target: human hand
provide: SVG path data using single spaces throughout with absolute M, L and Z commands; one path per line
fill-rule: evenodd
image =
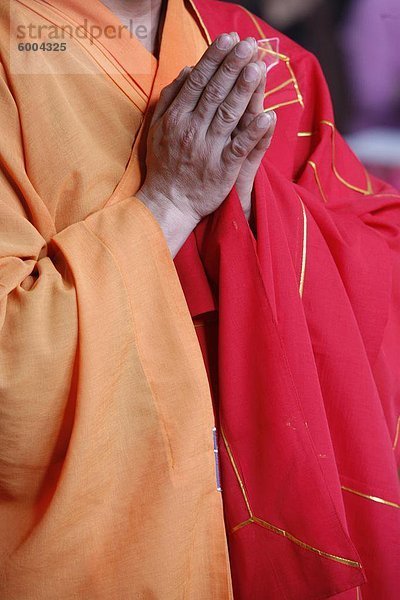
M 254 92 L 260 88 L 263 75 L 263 63 L 254 61 L 256 43 L 253 38 L 237 43 L 235 35 L 224 34 L 213 43 L 193 69 L 186 68 L 175 81 L 164 89 L 154 114 L 149 134 L 146 180 L 138 195 L 144 202 L 173 204 L 177 212 L 191 222 L 192 228 L 203 217 L 215 211 L 230 192 L 249 156 L 263 140 L 271 126 L 269 117 L 263 113 L 255 115 L 254 108 L 257 103 L 251 103 Z M 242 126 L 241 119 L 247 112 L 246 127 Z M 247 181 L 248 175 L 238 180 Z

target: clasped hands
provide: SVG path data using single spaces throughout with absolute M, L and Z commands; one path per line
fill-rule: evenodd
M 275 129 L 276 117 L 274 112 L 264 112 L 263 106 L 266 78 L 265 64 L 257 59 L 257 44 L 255 38 L 247 38 L 241 42 L 237 33 L 220 35 L 194 67 L 186 67 L 173 82 L 163 90 L 153 116 L 149 132 L 148 142 L 146 179 L 137 196 L 153 213 L 165 235 L 173 257 L 201 219 L 216 210 L 228 195 L 235 184 L 245 215 L 249 218 L 251 207 L 251 194 L 255 176 L 265 152 L 269 146 Z

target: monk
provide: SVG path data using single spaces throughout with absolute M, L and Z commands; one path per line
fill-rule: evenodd
M 207 0 L 142 3 L 90 0 L 15 0 L 0 7 L 1 98 L 0 249 L 0 597 L 9 600 L 179 598 L 395 600 L 398 590 L 400 497 L 396 466 L 400 450 L 400 295 L 400 208 L 398 192 L 367 174 L 336 131 L 329 96 L 317 60 L 239 6 Z M 268 77 L 256 56 L 255 39 L 280 36 L 279 64 Z M 131 19 L 139 24 L 134 35 L 125 26 Z

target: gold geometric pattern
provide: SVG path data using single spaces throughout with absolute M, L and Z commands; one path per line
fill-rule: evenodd
M 272 532 L 285 538 L 289 541 L 304 549 L 312 552 L 322 557 L 345 565 L 354 568 L 361 569 L 362 567 L 359 562 L 332 554 L 323 551 L 310 545 L 288 532 L 256 516 L 251 507 L 245 487 L 237 466 L 231 449 L 223 429 L 221 429 L 221 433 L 230 461 L 238 482 L 249 515 L 248 519 L 240 523 L 233 528 L 231 534 L 248 525 L 253 524 L 260 526 Z
M 364 188 L 359 187 L 346 180 L 338 171 L 336 164 L 336 144 L 335 139 L 336 129 L 335 124 L 327 120 L 321 120 L 319 124 L 328 126 L 331 130 L 332 156 L 332 169 L 335 176 L 345 187 L 364 195 L 374 195 L 372 184 L 368 171 L 364 169 L 366 181 L 366 187 Z M 314 171 L 314 175 L 319 189 L 324 202 L 329 202 L 323 188 L 318 173 L 318 169 L 316 163 L 313 161 L 309 160 L 308 163 Z M 303 131 L 296 134 L 301 138 L 306 138 L 314 135 L 318 132 L 311 132 Z M 389 196 L 392 194 L 378 194 L 376 196 Z
M 296 97 L 295 99 L 272 105 L 264 109 L 265 112 L 278 109 L 279 108 L 295 104 L 299 104 L 304 109 L 304 101 L 299 86 L 298 82 L 290 62 L 290 57 L 281 53 L 277 53 L 279 59 L 284 62 L 284 63 L 289 75 L 289 79 L 275 88 L 266 93 L 264 97 L 268 97 L 291 83 L 296 93 Z M 266 35 L 265 33 L 256 19 L 247 9 L 242 6 L 239 7 L 246 13 L 253 23 L 259 34 L 261 39 L 265 39 Z
M 293 79 L 291 78 L 286 81 L 271 89 L 265 92 L 264 97 L 265 98 L 266 98 L 273 94 L 282 89 L 288 85 L 292 83 L 293 83 Z
M 336 177 L 343 185 L 352 190 L 360 193 L 364 195 L 372 195 L 373 191 L 372 184 L 368 172 L 364 169 L 366 180 L 366 188 L 361 188 L 352 184 L 344 179 L 338 172 L 336 165 L 336 148 L 335 139 L 336 129 L 335 125 L 331 122 L 323 119 L 320 123 L 329 127 L 330 127 L 332 134 L 332 168 L 334 173 Z

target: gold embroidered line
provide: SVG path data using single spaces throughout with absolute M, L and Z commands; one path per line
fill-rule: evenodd
M 238 469 L 231 449 L 224 432 L 221 427 L 221 434 L 226 448 L 228 453 L 229 458 L 233 468 L 240 487 L 250 518 L 253 517 L 252 509 L 251 509 L 246 490 Z
M 260 39 L 266 39 L 266 37 L 265 33 L 259 24 L 257 20 L 254 15 L 243 6 L 239 7 L 246 13 L 253 23 L 258 32 L 260 36 Z M 288 56 L 281 53 L 279 53 L 273 52 L 273 54 L 278 56 L 281 60 L 285 61 L 290 60 Z
M 293 100 L 281 103 L 276 104 L 268 107 L 264 109 L 264 112 L 272 111 L 282 107 L 287 106 L 294 104 L 298 104 L 299 103 L 298 99 L 295 99 Z
M 310 545 L 297 538 L 284 530 L 277 527 L 257 517 L 254 517 L 255 522 L 261 526 L 269 530 L 282 536 L 291 541 L 300 547 L 304 549 L 309 550 L 317 554 L 322 557 L 328 558 L 336 562 L 355 568 L 361 569 L 361 565 L 359 562 L 328 553 Z
M 306 266 L 307 254 L 307 217 L 305 208 L 303 203 L 300 197 L 299 198 L 301 203 L 303 216 L 303 238 L 302 259 L 301 272 L 299 290 L 300 297 L 304 296 L 303 295 Z
M 266 521 L 255 516 L 250 505 L 245 487 L 234 458 L 232 451 L 222 428 L 221 429 L 221 434 L 231 463 L 242 493 L 249 514 L 249 518 L 235 526 L 230 532 L 233 533 L 246 526 L 252 524 L 256 524 L 284 537 L 302 548 L 314 552 L 320 556 L 351 567 L 362 569 L 361 564 L 356 561 L 331 554 L 314 547 L 306 543 L 284 530 Z
M 336 129 L 335 124 L 331 122 L 326 120 L 322 120 L 321 123 L 331 128 L 332 134 L 332 165 L 333 171 L 338 180 L 344 185 L 348 188 L 353 190 L 364 195 L 372 195 L 373 193 L 372 184 L 368 172 L 364 169 L 366 179 L 367 187 L 366 189 L 360 188 L 352 184 L 344 179 L 338 172 L 336 166 L 336 152 L 335 135 Z
M 316 134 L 315 133 L 315 132 L 298 132 L 297 135 L 299 137 L 311 137 Z
M 297 95 L 297 99 L 292 101 L 277 104 L 266 109 L 265 112 L 293 104 L 298 103 L 304 108 L 303 98 L 299 88 L 298 82 L 290 63 L 290 59 L 288 56 L 281 53 L 277 53 L 273 52 L 274 55 L 278 56 L 280 60 L 284 61 L 290 73 L 290 80 L 270 91 L 266 93 L 266 97 L 276 91 L 287 85 L 291 82 L 293 83 Z M 208 44 L 211 45 L 212 41 L 210 34 L 197 8 L 192 0 L 188 0 L 193 9 L 203 29 L 207 39 Z M 265 39 L 265 34 L 264 32 L 255 18 L 249 11 L 242 6 L 240 8 L 247 13 L 259 33 L 261 38 Z
M 349 488 L 345 486 L 341 486 L 342 490 L 346 491 L 366 499 L 395 508 L 400 509 L 400 505 L 396 503 L 374 496 L 365 494 L 356 490 Z
M 322 197 L 325 203 L 328 203 L 328 200 L 325 194 L 319 177 L 316 163 L 313 161 L 308 161 L 308 164 L 312 167 L 314 174 L 316 182 Z
M 297 79 L 294 72 L 289 60 L 285 63 L 288 69 L 290 74 L 294 81 L 294 85 L 297 95 L 298 100 L 303 109 L 304 107 L 304 103 L 302 94 L 301 94 Z
M 285 538 L 304 549 L 315 553 L 320 556 L 351 567 L 359 569 L 362 568 L 360 563 L 356 561 L 335 555 L 329 553 L 321 550 L 306 543 L 281 528 L 277 527 L 266 521 L 255 516 L 254 516 L 249 519 L 238 524 L 231 530 L 231 534 L 249 524 L 253 523 L 266 529 Z
M 231 533 L 233 533 L 248 525 L 252 523 L 255 523 L 255 519 L 252 517 L 251 517 L 245 521 L 242 522 L 235 526 L 231 531 Z
M 356 600 L 360 600 L 361 598 L 360 593 L 360 589 L 358 586 L 356 589 Z
M 265 98 L 278 91 L 285 87 L 291 83 L 294 83 L 294 80 L 291 78 L 286 81 L 282 83 L 274 88 L 265 92 L 264 97 Z
M 189 2 L 192 8 L 196 15 L 196 16 L 202 27 L 206 36 L 207 41 L 210 46 L 212 44 L 212 40 L 208 30 L 198 10 L 193 1 L 194 0 L 189 0 Z
M 398 418 L 396 430 L 395 436 L 393 444 L 393 450 L 395 450 L 397 446 L 399 440 L 400 434 L 400 415 Z

